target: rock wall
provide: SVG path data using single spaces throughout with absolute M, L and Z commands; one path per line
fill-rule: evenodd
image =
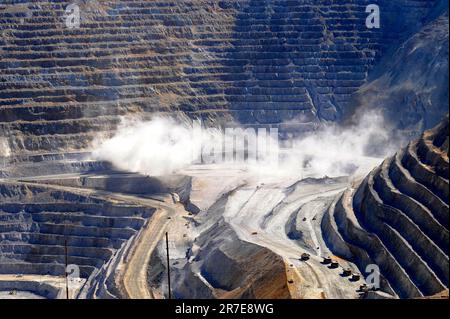
M 356 263 L 364 274 L 367 264 L 378 264 L 383 278 L 381 288 L 388 292 L 393 292 L 399 296 L 408 298 L 434 295 L 448 288 L 449 282 L 449 222 L 448 139 L 448 115 L 443 122 L 432 130 L 425 132 L 420 139 L 414 141 L 374 170 L 361 182 L 343 193 L 331 206 L 322 223 L 323 232 L 330 249 L 340 256 Z
M 285 132 L 298 134 L 315 127 L 319 121 L 338 120 L 349 105 L 351 95 L 366 82 L 369 73 L 385 51 L 422 25 L 439 1 L 422 0 L 378 1 L 382 15 L 382 29 L 367 29 L 365 25 L 367 0 L 338 1 L 334 0 L 237 0 L 95 1 L 32 1 L 4 0 L 0 5 L 0 136 L 6 136 L 13 154 L 52 153 L 75 151 L 88 149 L 95 135 L 108 136 L 115 130 L 121 115 L 157 113 L 203 118 L 218 123 L 233 120 L 245 125 L 277 125 Z M 68 29 L 65 18 L 66 7 L 71 3 L 79 4 L 81 15 L 80 28 Z

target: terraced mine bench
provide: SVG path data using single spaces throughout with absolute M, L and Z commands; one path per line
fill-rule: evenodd
M 61 183 L 54 188 L 13 180 L 38 175 L 111 173 L 112 169 L 108 163 L 91 160 L 84 156 L 92 149 L 94 140 L 111 136 L 116 131 L 122 116 L 138 115 L 145 119 L 156 113 L 207 120 L 208 125 L 222 125 L 233 120 L 244 126 L 279 126 L 282 137 L 310 132 L 323 122 L 340 120 L 353 105 L 352 96 L 369 78 L 369 74 L 384 54 L 415 31 L 415 26 L 427 19 L 440 1 L 418 0 L 377 0 L 383 14 L 383 29 L 367 29 L 365 25 L 367 0 L 343 1 L 245 0 L 86 1 L 79 6 L 83 17 L 80 28 L 68 29 L 64 20 L 65 9 L 72 1 L 43 1 L 3 0 L 0 6 L 0 138 L 7 141 L 9 155 L 0 155 L 0 207 L 0 274 L 64 275 L 65 245 L 67 240 L 69 263 L 80 265 L 81 277 L 87 281 L 79 296 L 115 298 L 121 294 L 112 275 L 128 251 L 134 237 L 153 212 L 151 207 L 119 203 L 99 195 L 106 184 L 86 176 L 70 180 L 78 187 L 93 186 L 92 197 L 65 189 Z M 349 190 L 333 203 L 322 224 L 332 247 L 344 257 L 352 258 L 362 267 L 376 261 L 383 271 L 382 286 L 385 291 L 408 297 L 431 293 L 448 284 L 448 274 L 441 267 L 441 261 L 448 262 L 448 252 L 443 248 L 448 239 L 448 182 L 445 178 L 445 160 L 439 150 L 441 136 L 427 135 L 424 139 L 387 162 L 363 182 L 358 190 Z M 365 197 L 373 203 L 374 211 L 360 203 Z M 414 235 L 423 238 L 419 243 L 409 243 Z M 280 286 L 280 297 L 290 295 Z M 41 293 L 48 297 L 56 297 L 56 292 Z M 280 284 L 286 275 L 279 271 Z M 367 217 L 373 213 L 375 221 Z
M 80 277 L 88 282 L 116 255 L 129 245 L 130 241 L 144 225 L 146 221 L 153 213 L 155 209 L 150 207 L 112 202 L 67 192 L 52 191 L 44 186 L 28 186 L 13 184 L 9 186 L 3 184 L 2 199 L 0 203 L 0 274 L 12 274 L 35 275 L 59 277 L 65 275 L 66 252 L 67 254 L 67 263 L 78 267 Z M 22 200 L 17 200 L 30 191 L 35 192 L 34 202 L 26 203 Z
M 344 4 L 331 1 L 244 0 L 226 1 L 181 0 L 151 1 L 105 1 L 81 5 L 83 20 L 79 28 L 69 29 L 64 24 L 64 12 L 70 1 L 37 1 L 27 4 L 13 0 L 5 0 L 0 6 L 1 57 L 0 106 L 0 132 L 6 132 L 14 154 L 75 151 L 88 148 L 98 133 L 111 134 L 117 126 L 121 115 L 146 112 L 181 112 L 221 123 L 233 119 L 246 125 L 279 125 L 282 130 L 297 133 L 310 130 L 321 120 L 337 120 L 349 105 L 351 96 L 367 79 L 367 75 L 386 47 L 406 35 L 410 24 L 427 14 L 436 2 L 425 0 L 403 0 L 394 4 L 389 0 L 378 1 L 387 24 L 381 29 L 367 29 L 365 25 L 367 0 L 359 0 Z M 284 121 L 295 121 L 296 125 L 283 125 Z
M 374 170 L 361 182 L 356 190 L 349 189 L 332 205 L 322 222 L 322 228 L 330 248 L 339 255 L 355 262 L 363 272 L 367 265 L 376 264 L 380 267 L 382 277 L 382 289 L 396 294 L 401 297 L 410 297 L 431 296 L 449 288 L 449 250 L 448 177 L 436 172 L 448 170 L 448 116 L 438 127 L 425 133 L 420 139 L 411 143 L 393 157 L 388 159 L 379 167 Z

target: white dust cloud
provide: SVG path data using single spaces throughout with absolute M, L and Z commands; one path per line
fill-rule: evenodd
M 198 147 L 199 140 L 195 141 L 192 140 L 192 130 L 188 127 L 175 122 L 176 121 L 166 118 L 157 118 L 148 122 L 140 122 L 124 119 L 115 136 L 108 140 L 95 142 L 100 145 L 93 153 L 94 158 L 104 160 L 110 161 L 117 167 L 124 170 L 158 176 L 170 174 L 188 165 L 192 162 L 192 154 L 194 147 Z
M 286 158 L 283 162 L 289 167 L 294 167 L 295 163 L 302 163 L 302 167 L 307 175 L 315 177 L 332 176 L 340 176 L 349 175 L 359 168 L 373 166 L 379 163 L 379 159 L 383 159 L 389 155 L 393 154 L 400 146 L 400 141 L 393 138 L 391 127 L 386 125 L 382 116 L 378 113 L 373 112 L 365 115 L 357 121 L 356 125 L 344 127 L 340 127 L 334 124 L 329 124 L 314 132 L 294 141 L 294 147 L 288 151 Z
M 322 177 L 327 176 L 331 177 L 349 175 L 361 168 L 367 170 L 381 162 L 383 158 L 395 152 L 399 145 L 392 141 L 389 127 L 385 126 L 382 116 L 376 113 L 365 114 L 354 126 L 341 127 L 332 124 L 328 124 L 309 134 L 291 141 L 292 146 L 288 148 L 281 147 L 268 135 L 268 154 L 260 157 L 258 161 L 249 162 L 247 158 L 238 160 L 222 162 L 220 167 L 227 167 L 242 168 L 250 174 L 277 176 Z M 188 168 L 193 164 L 198 164 L 198 150 L 222 152 L 222 147 L 224 143 L 224 136 L 219 129 L 202 129 L 200 135 L 195 126 L 186 125 L 169 118 L 158 117 L 146 122 L 123 120 L 122 124 L 115 135 L 109 139 L 96 141 L 96 146 L 92 156 L 96 159 L 110 161 L 119 169 L 155 176 L 174 174 Z M 242 130 L 236 135 L 236 139 L 244 139 L 249 136 L 242 134 Z M 275 153 L 277 161 L 265 161 Z M 248 146 L 247 142 L 243 143 Z
M 6 138 L 0 137 L 0 156 L 3 157 L 8 157 L 11 155 L 11 151 L 9 145 L 9 144 Z

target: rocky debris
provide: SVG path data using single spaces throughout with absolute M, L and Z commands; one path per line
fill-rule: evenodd
M 175 283 L 174 294 L 180 298 L 240 298 L 273 299 L 277 298 L 286 299 L 291 297 L 287 284 L 286 264 L 282 258 L 266 248 L 240 240 L 229 226 L 222 220 L 198 237 L 195 244 L 199 247 L 193 260 L 180 269 L 175 269 Z

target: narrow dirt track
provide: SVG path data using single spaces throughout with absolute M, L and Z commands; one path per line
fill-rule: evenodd
M 151 256 L 157 245 L 162 238 L 170 222 L 169 217 L 171 218 L 175 216 L 177 210 L 167 205 L 161 205 L 151 218 L 149 222 L 142 231 L 141 235 L 137 240 L 135 248 L 130 259 L 126 264 L 123 274 L 123 285 L 128 298 L 133 299 L 153 299 L 154 296 L 151 290 L 148 286 L 147 279 L 147 270 Z

